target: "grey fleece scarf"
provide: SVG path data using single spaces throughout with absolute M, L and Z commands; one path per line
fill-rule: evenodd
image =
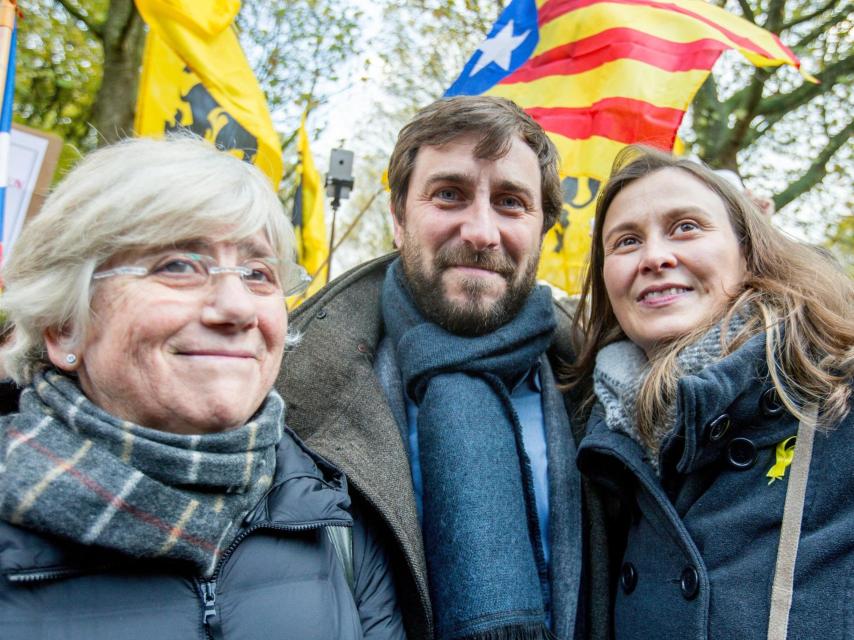
M 244 426 L 211 435 L 180 435 L 141 426 L 116 418 L 89 402 L 73 380 L 53 370 L 36 374 L 32 385 L 21 393 L 20 413 L 0 419 L 0 519 L 87 545 L 99 545 L 136 558 L 161 558 L 188 562 L 203 576 L 212 576 L 222 551 L 230 544 L 244 515 L 257 504 L 270 485 L 275 466 L 275 449 L 283 433 L 284 401 L 272 391 L 254 417 Z
M 604 410 L 606 423 L 611 429 L 628 434 L 647 451 L 649 463 L 658 470 L 658 447 L 654 450 L 648 448 L 637 429 L 637 402 L 639 391 L 648 372 L 648 360 L 642 349 L 628 339 L 607 345 L 597 354 L 593 377 L 595 396 Z M 718 323 L 699 339 L 682 350 L 676 358 L 680 376 L 695 374 L 722 357 L 721 338 L 722 325 Z M 655 430 L 655 442 L 659 444 L 675 428 L 676 408 L 672 402 L 668 407 L 665 420 Z M 729 323 L 727 336 L 735 335 L 746 323 L 745 315 L 735 315 Z

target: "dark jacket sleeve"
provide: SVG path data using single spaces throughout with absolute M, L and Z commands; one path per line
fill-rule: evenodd
M 352 509 L 354 522 L 353 533 L 353 547 L 355 590 L 354 596 L 360 617 L 365 640 L 402 640 L 406 638 L 398 605 L 390 563 L 386 549 L 379 538 L 379 529 L 368 515 L 354 503 Z

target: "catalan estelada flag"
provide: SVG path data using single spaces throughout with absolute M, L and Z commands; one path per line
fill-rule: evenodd
M 502 13 L 494 26 L 445 96 L 484 94 L 507 97 L 521 106 L 548 132 L 561 154 L 564 210 L 557 224 L 546 234 L 538 276 L 570 293 L 579 292 L 589 251 L 590 233 L 598 190 L 608 176 L 615 154 L 628 143 L 643 143 L 671 151 L 683 115 L 723 50 L 736 49 L 756 66 L 799 65 L 797 58 L 775 35 L 701 0 L 513 0 Z
M 240 8 L 240 0 L 135 0 L 138 10 L 149 27 L 145 48 L 134 129 L 138 135 L 160 136 L 173 131 L 188 129 L 245 160 L 253 163 L 269 176 L 276 190 L 282 178 L 283 164 L 279 138 L 274 129 L 264 96 L 241 48 L 232 24 Z
M 16 38 L 17 34 L 16 25 L 17 9 L 15 1 L 5 0 L 0 0 L 0 264 L 3 256 L 2 238 L 5 221 L 5 204 L 6 190 L 9 173 L 9 159 L 11 148 L 11 128 L 14 91 Z
M 305 268 L 312 280 L 306 292 L 288 302 L 297 304 L 324 286 L 328 267 L 328 243 L 326 233 L 324 205 L 325 201 L 324 184 L 314 162 L 305 125 L 304 116 L 298 132 L 297 146 L 299 157 L 299 163 L 297 167 L 298 183 L 294 198 L 292 221 L 296 235 L 298 260 Z

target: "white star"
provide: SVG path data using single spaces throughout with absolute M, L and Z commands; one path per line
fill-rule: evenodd
M 518 36 L 513 36 L 513 21 L 511 20 L 501 31 L 484 41 L 478 48 L 481 55 L 472 70 L 470 76 L 474 76 L 491 62 L 495 62 L 500 67 L 505 70 L 509 70 L 513 51 L 520 46 L 530 33 L 529 30 Z

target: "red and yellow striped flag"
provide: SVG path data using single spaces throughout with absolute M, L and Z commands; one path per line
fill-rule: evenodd
M 562 158 L 561 174 L 565 204 L 561 218 L 545 237 L 538 276 L 572 294 L 579 291 L 589 250 L 589 237 L 598 189 L 609 174 L 612 162 L 618 151 L 629 143 L 643 143 L 671 150 L 683 115 L 723 50 L 736 49 L 756 66 L 799 65 L 799 61 L 777 36 L 702 0 L 514 0 L 502 13 L 490 33 L 445 95 L 480 94 L 503 96 L 516 102 L 543 126 L 557 146 Z

